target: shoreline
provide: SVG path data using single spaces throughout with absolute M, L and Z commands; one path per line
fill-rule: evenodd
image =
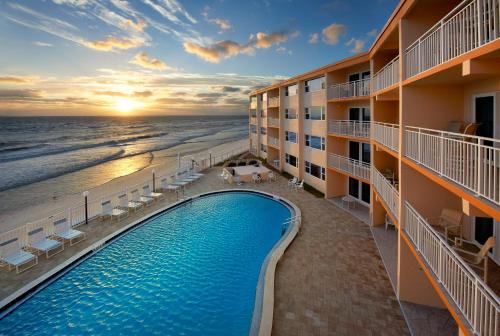
M 0 192 L 0 233 L 4 232 L 51 215 L 58 211 L 67 209 L 74 205 L 82 202 L 82 191 L 89 191 L 91 200 L 99 200 L 105 196 L 114 194 L 128 186 L 140 183 L 147 179 L 152 169 L 161 168 L 158 173 L 174 168 L 177 163 L 177 155 L 173 155 L 182 151 L 182 155 L 198 155 L 205 152 L 228 152 L 247 143 L 248 139 L 235 140 L 232 138 L 207 141 L 185 143 L 169 148 L 110 161 L 74 172 L 5 191 Z M 101 183 L 80 180 L 85 176 L 95 176 Z M 100 177 L 100 173 L 109 175 L 106 177 Z M 110 175 L 110 171 L 116 173 Z M 133 166 L 131 171 L 129 165 Z

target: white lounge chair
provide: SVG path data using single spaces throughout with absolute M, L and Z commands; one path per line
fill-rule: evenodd
M 288 181 L 288 186 L 291 187 L 295 186 L 298 182 L 298 178 L 296 177 L 294 177 Z
M 70 246 L 74 245 L 86 239 L 86 233 L 81 231 L 77 230 L 71 228 L 70 224 L 66 218 L 63 218 L 53 222 L 54 228 L 54 237 L 63 241 L 62 243 L 69 242 Z
M 149 186 L 150 185 L 147 185 L 143 186 L 143 197 L 148 197 L 153 199 L 156 200 L 160 199 L 164 197 L 164 195 L 163 193 L 153 192 L 151 190 Z
M 163 178 L 161 181 L 161 190 L 164 191 L 176 191 L 181 187 L 178 185 L 169 184 L 167 178 Z
M 132 201 L 135 202 L 141 203 L 147 206 L 151 205 L 153 201 L 153 199 L 152 198 L 144 197 L 140 195 L 138 189 L 135 189 L 130 192 Z
M 136 211 L 140 208 L 141 208 L 143 204 L 139 202 L 137 202 L 129 201 L 127 192 L 118 196 L 119 203 L 119 207 L 122 209 Z
M 28 237 L 28 248 L 39 255 L 44 253 L 47 259 L 48 258 L 61 252 L 64 250 L 64 245 L 60 241 L 52 239 L 48 239 L 48 235 L 44 231 L 43 227 L 39 227 L 32 230 L 27 233 Z
M 18 236 L 8 240 L 0 243 L 0 256 L 2 264 L 7 265 L 9 271 L 14 268 L 16 269 L 16 273 L 18 274 L 38 264 L 38 257 L 32 254 L 21 249 L 20 242 Z M 27 266 L 24 269 L 23 266 Z
M 112 218 L 111 219 L 115 218 L 119 219 L 120 218 L 128 215 L 128 212 L 118 208 L 114 207 L 110 200 L 106 200 L 101 202 L 102 209 L 101 218 L 103 220 L 108 217 Z

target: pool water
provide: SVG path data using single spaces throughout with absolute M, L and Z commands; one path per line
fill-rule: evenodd
M 205 335 L 248 335 L 251 323 L 259 274 L 265 258 L 281 237 L 282 223 L 291 216 L 291 211 L 283 204 L 270 198 L 247 192 L 231 192 L 204 196 L 154 217 L 143 225 L 117 239 L 28 299 L 0 321 L 0 334 L 17 335 L 108 335 L 112 334 Z

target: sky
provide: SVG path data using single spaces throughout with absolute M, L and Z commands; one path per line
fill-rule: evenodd
M 186 0 L 0 0 L 0 115 L 16 116 L 25 115 L 152 115 L 246 114 L 248 94 L 251 90 L 359 53 L 368 49 L 396 6 L 398 0 L 308 0 L 216 0 L 210 1 Z

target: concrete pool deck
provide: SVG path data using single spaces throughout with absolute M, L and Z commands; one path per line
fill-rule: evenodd
M 287 187 L 287 181 L 280 176 L 277 182 L 238 186 L 223 183 L 217 176 L 221 168 L 212 168 L 203 179 L 189 187 L 186 194 L 193 195 L 210 191 L 235 188 L 242 189 L 249 188 L 271 193 L 285 198 L 296 204 L 302 210 L 302 223 L 301 230 L 286 252 L 277 266 L 275 278 L 275 294 L 273 324 L 273 334 L 278 335 L 404 335 L 409 333 L 406 323 L 368 226 L 328 201 L 304 191 L 294 192 Z M 175 195 L 170 194 L 167 198 L 118 222 L 108 222 L 94 221 L 78 228 L 88 233 L 87 240 L 68 249 L 48 260 L 41 256 L 39 265 L 19 275 L 4 269 L 0 269 L 0 300 L 52 269 L 72 256 L 115 231 L 164 206 L 175 201 Z

